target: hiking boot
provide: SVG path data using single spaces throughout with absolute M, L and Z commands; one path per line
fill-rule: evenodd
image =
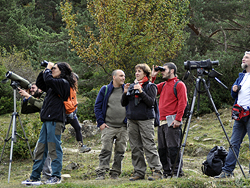
M 145 179 L 144 177 L 136 175 L 132 176 L 134 177 L 129 178 L 130 181 L 135 181 Z
M 86 146 L 87 145 L 82 145 L 79 150 L 80 153 L 83 153 L 91 151 L 91 148 Z
M 103 174 L 98 174 L 96 179 L 94 180 L 105 180 L 105 174 L 101 173 Z
M 22 181 L 22 184 L 29 185 L 39 185 L 43 184 L 40 180 L 36 180 L 28 179 L 24 181 Z
M 117 173 L 112 173 L 110 177 L 110 178 L 115 180 L 116 179 L 120 179 L 117 177 L 119 177 Z
M 50 178 L 50 179 L 45 182 L 45 184 L 52 184 L 50 185 L 54 184 L 58 184 L 61 183 L 61 179 L 55 176 L 53 177 Z
M 235 175 L 233 173 L 229 173 L 229 172 L 222 171 L 220 175 L 216 176 L 213 177 L 216 178 L 231 178 Z
M 153 171 L 152 177 L 151 175 L 150 177 L 149 175 L 148 180 L 152 181 L 160 179 L 163 179 L 163 176 L 161 171 L 157 170 Z

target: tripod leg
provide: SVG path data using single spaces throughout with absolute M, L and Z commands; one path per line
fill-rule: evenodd
M 11 118 L 11 119 L 8 130 L 6 136 L 5 141 L 1 155 L 0 162 L 1 164 L 2 158 L 6 144 L 7 141 L 8 143 L 9 139 L 8 140 L 9 133 L 13 119 L 13 114 Z
M 194 107 L 196 99 L 197 93 L 197 87 L 198 89 L 200 79 L 197 79 L 196 84 L 195 90 L 193 96 L 191 107 L 189 116 L 187 120 L 188 121 L 187 128 L 186 134 L 184 129 L 183 134 L 183 135 L 185 134 L 185 138 L 183 144 L 181 145 L 182 149 L 180 157 L 180 161 L 182 161 L 184 151 L 186 144 L 188 134 L 191 121 L 192 115 L 193 115 Z M 179 175 L 181 166 L 181 162 L 179 162 L 179 163 L 177 174 L 177 178 Z
M 13 114 L 12 118 L 13 117 L 12 135 L 11 140 L 10 158 L 9 167 L 8 180 L 8 184 L 10 179 L 11 165 L 12 160 L 13 148 L 14 142 L 16 131 L 16 114 Z
M 32 160 L 34 161 L 34 160 L 30 147 L 28 140 L 28 138 L 26 136 L 25 131 L 23 126 L 19 115 L 17 115 L 19 119 L 20 124 L 22 128 L 23 133 L 25 137 L 25 140 L 28 146 L 28 148 L 30 152 Z
M 225 129 L 223 124 L 220 118 L 220 116 L 214 103 L 212 97 L 208 88 L 206 84 L 206 82 L 203 78 L 202 82 L 203 81 L 207 94 L 211 103 L 212 104 L 215 111 L 217 117 L 220 123 L 226 137 L 229 144 L 230 149 L 233 151 L 235 158 L 241 170 L 244 177 L 246 178 L 245 174 L 243 170 L 236 154 L 230 141 Z

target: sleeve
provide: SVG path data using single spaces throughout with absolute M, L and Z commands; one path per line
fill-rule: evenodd
M 175 120 L 180 121 L 182 120 L 182 117 L 187 104 L 187 90 L 185 84 L 183 82 L 179 82 L 176 87 L 177 93 L 178 105 L 177 110 L 177 114 Z
M 40 109 L 42 108 L 43 103 L 46 93 L 44 92 L 39 99 L 35 98 L 32 96 L 28 101 L 30 104 L 35 106 Z
M 43 71 L 41 71 L 38 76 L 36 82 L 36 86 L 42 90 L 43 91 L 47 92 L 47 88 L 43 78 Z
M 107 86 L 102 86 L 102 87 L 99 92 L 96 99 L 94 109 L 95 114 L 97 122 L 97 127 L 100 127 L 104 122 L 105 124 L 105 119 L 102 109 L 103 104 L 104 100 L 104 96 L 106 87 L 109 87 Z
M 123 107 L 128 105 L 129 104 L 129 100 L 125 92 L 124 94 L 123 92 L 121 100 L 121 104 Z
M 232 86 L 231 89 L 231 95 L 233 99 L 237 99 L 238 97 L 238 93 L 239 91 L 234 92 L 233 89 L 234 84 L 235 85 L 239 85 L 238 82 L 239 82 L 239 78 L 238 77 Z
M 154 84 L 149 84 L 148 90 L 145 92 L 140 93 L 140 96 L 145 104 L 149 107 L 154 106 L 155 99 L 157 94 L 157 86 Z
M 40 109 L 37 107 L 33 105 L 31 105 L 27 102 L 29 101 L 26 101 L 22 103 L 21 109 L 21 113 L 24 114 L 28 114 L 38 112 L 40 112 Z

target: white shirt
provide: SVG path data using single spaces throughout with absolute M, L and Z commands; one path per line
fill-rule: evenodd
M 241 86 L 241 88 L 238 94 L 238 99 L 237 104 L 241 106 L 246 110 L 248 110 L 250 107 L 250 73 L 243 73 L 245 74 L 243 79 L 240 84 Z

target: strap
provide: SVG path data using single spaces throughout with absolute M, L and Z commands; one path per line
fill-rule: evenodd
M 106 84 L 106 87 L 104 97 L 106 96 L 108 88 Z
M 177 99 L 177 89 L 176 91 L 177 84 L 181 81 L 179 80 L 175 83 L 174 88 L 174 93 Z

